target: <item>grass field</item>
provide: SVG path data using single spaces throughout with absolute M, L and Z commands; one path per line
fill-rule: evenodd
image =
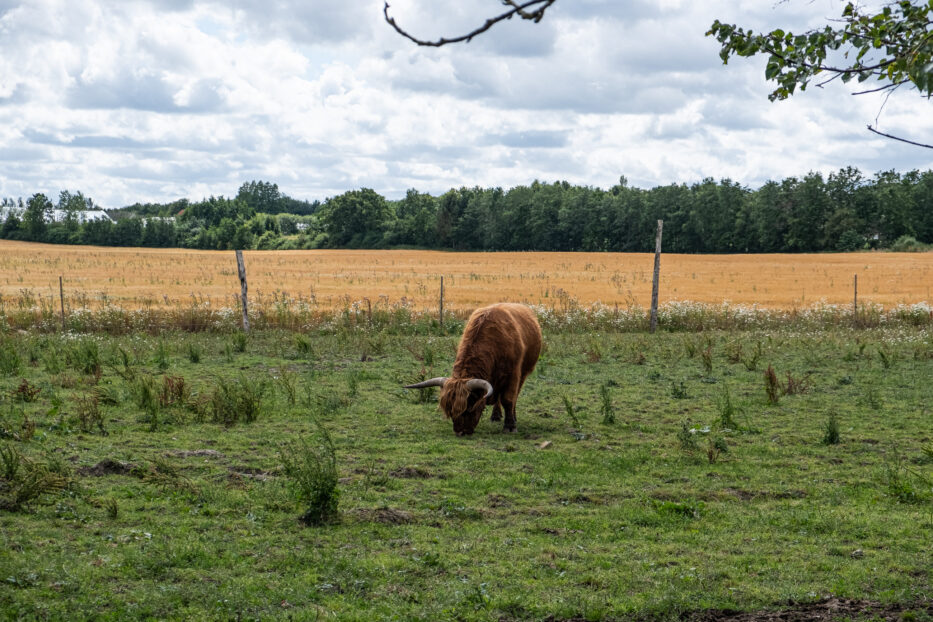
M 584 305 L 599 302 L 609 306 L 648 308 L 650 302 L 653 255 L 608 253 L 459 253 L 424 251 L 372 251 L 330 250 L 326 251 L 245 251 L 251 294 L 260 303 L 284 296 L 309 302 L 317 308 L 333 310 L 367 299 L 373 304 L 393 305 L 401 303 L 418 310 L 437 308 L 440 275 L 445 277 L 446 307 L 463 310 L 502 300 L 556 306 L 570 299 Z M 859 274 L 859 297 L 863 303 L 889 306 L 933 301 L 933 253 L 854 253 L 807 255 L 663 255 L 660 292 L 661 302 L 728 303 L 774 309 L 807 308 L 819 303 L 850 305 L 853 298 L 853 275 Z M 208 301 L 215 307 L 235 306 L 239 285 L 233 252 L 157 249 L 81 247 L 0 241 L 0 295 L 9 300 L 42 300 L 58 303 L 60 275 L 63 279 L 68 309 L 100 306 L 104 302 L 133 308 L 183 306 Z
M 768 331 L 632 334 L 547 330 L 545 353 L 518 402 L 518 434 L 505 434 L 486 418 L 472 437 L 456 438 L 431 398 L 400 390 L 401 383 L 448 372 L 461 326 L 454 322 L 445 335 L 426 325 L 403 334 L 360 326 L 304 332 L 215 333 L 107 336 L 11 333 L 0 337 L 0 610 L 3 619 L 170 619 L 509 620 L 714 619 L 724 610 L 763 611 L 799 607 L 831 597 L 852 607 L 834 612 L 868 619 L 933 620 L 933 333 L 923 328 L 805 331 L 790 327 Z M 336 521 L 312 528 L 298 521 L 307 508 L 282 461 L 296 439 L 306 438 L 310 455 L 324 443 L 315 422 L 330 434 L 336 458 L 339 503 Z M 775 371 L 771 401 L 765 378 L 769 366 Z

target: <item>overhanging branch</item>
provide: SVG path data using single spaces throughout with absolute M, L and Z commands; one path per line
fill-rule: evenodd
M 933 145 L 920 143 L 888 134 L 877 130 L 870 125 L 867 125 L 867 129 L 872 132 L 881 136 L 924 148 L 933 149 Z
M 524 19 L 530 20 L 536 23 L 542 19 L 546 10 L 557 0 L 527 0 L 523 3 L 516 0 L 504 0 L 504 4 L 513 7 L 501 15 L 487 19 L 483 25 L 464 35 L 451 38 L 442 37 L 434 41 L 418 39 L 399 26 L 393 17 L 388 14 L 390 6 L 386 1 L 384 5 L 384 13 L 385 21 L 399 34 L 420 46 L 440 47 L 451 43 L 468 42 L 474 37 L 486 31 L 499 22 L 510 19 L 516 15 Z

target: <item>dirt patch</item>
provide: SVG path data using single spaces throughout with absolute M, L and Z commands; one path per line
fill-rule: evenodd
M 92 467 L 81 467 L 75 470 L 80 476 L 90 476 L 99 477 L 109 475 L 126 475 L 131 473 L 135 468 L 134 464 L 111 459 L 106 459 L 99 462 Z
M 716 621 L 743 622 L 825 622 L 848 619 L 866 619 L 890 621 L 898 621 L 910 618 L 904 614 L 912 612 L 929 615 L 933 614 L 933 605 L 928 603 L 924 605 L 882 605 L 877 602 L 835 598 L 831 598 L 814 603 L 793 606 L 789 608 L 770 611 L 740 612 L 725 610 L 710 610 L 683 614 L 680 618 L 686 622 L 711 622 Z
M 228 468 L 228 478 L 235 481 L 237 480 L 250 479 L 264 481 L 272 477 L 273 473 L 268 471 L 264 471 L 257 468 L 245 466 L 232 466 Z
M 431 473 L 425 469 L 420 467 L 401 467 L 390 472 L 389 475 L 396 478 L 415 479 L 426 479 L 432 477 Z
M 830 622 L 846 620 L 867 620 L 893 622 L 915 619 L 921 620 L 933 614 L 933 603 L 926 603 L 882 605 L 876 602 L 846 599 L 830 598 L 814 603 L 792 605 L 781 609 L 744 612 L 728 610 L 708 610 L 682 613 L 679 618 L 684 622 Z M 545 622 L 584 622 L 585 617 L 561 618 L 549 616 L 544 618 Z M 510 622 L 510 618 L 500 618 L 500 622 Z
M 509 507 L 512 503 L 506 497 L 493 493 L 487 494 L 487 506 L 491 508 Z
M 199 449 L 197 450 L 175 450 L 166 452 L 166 455 L 176 457 L 180 457 L 184 458 L 189 457 L 204 457 L 223 458 L 225 455 L 218 451 L 209 449 Z
M 354 514 L 363 520 L 387 524 L 408 524 L 414 522 L 413 515 L 406 511 L 386 507 L 382 508 L 372 509 L 363 508 L 352 511 Z
M 784 499 L 801 499 L 808 496 L 807 492 L 803 490 L 771 491 L 751 491 L 734 488 L 725 488 L 722 492 L 728 496 L 736 497 L 742 500 L 761 499 L 783 500 Z

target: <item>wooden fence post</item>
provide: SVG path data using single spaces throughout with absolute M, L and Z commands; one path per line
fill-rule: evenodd
M 441 329 L 443 329 L 444 321 L 444 278 L 442 275 L 440 278 L 440 287 L 439 310 L 439 325 Z
M 241 292 L 242 320 L 244 332 L 249 332 L 249 327 L 248 310 L 247 306 L 248 302 L 247 293 L 247 281 L 246 270 L 242 252 L 241 250 L 236 250 L 235 253 L 237 262 L 239 279 L 241 286 Z
M 60 293 L 61 313 L 62 331 L 65 332 L 66 330 L 66 323 L 64 303 L 63 290 L 63 279 L 61 274 L 59 278 L 60 286 Z
M 657 326 L 657 318 L 660 268 L 660 262 L 662 238 L 663 220 L 657 220 L 656 248 L 655 253 L 652 293 L 650 315 L 650 332 L 655 333 Z

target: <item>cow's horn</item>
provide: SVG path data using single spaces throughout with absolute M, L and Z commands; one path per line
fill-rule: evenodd
M 418 383 L 404 386 L 404 388 L 409 389 L 422 389 L 432 387 L 443 387 L 448 378 L 444 377 L 437 377 Z
M 493 387 L 488 381 L 481 379 L 474 378 L 467 381 L 466 388 L 471 391 L 482 389 L 486 391 L 484 399 L 490 397 L 493 392 Z

